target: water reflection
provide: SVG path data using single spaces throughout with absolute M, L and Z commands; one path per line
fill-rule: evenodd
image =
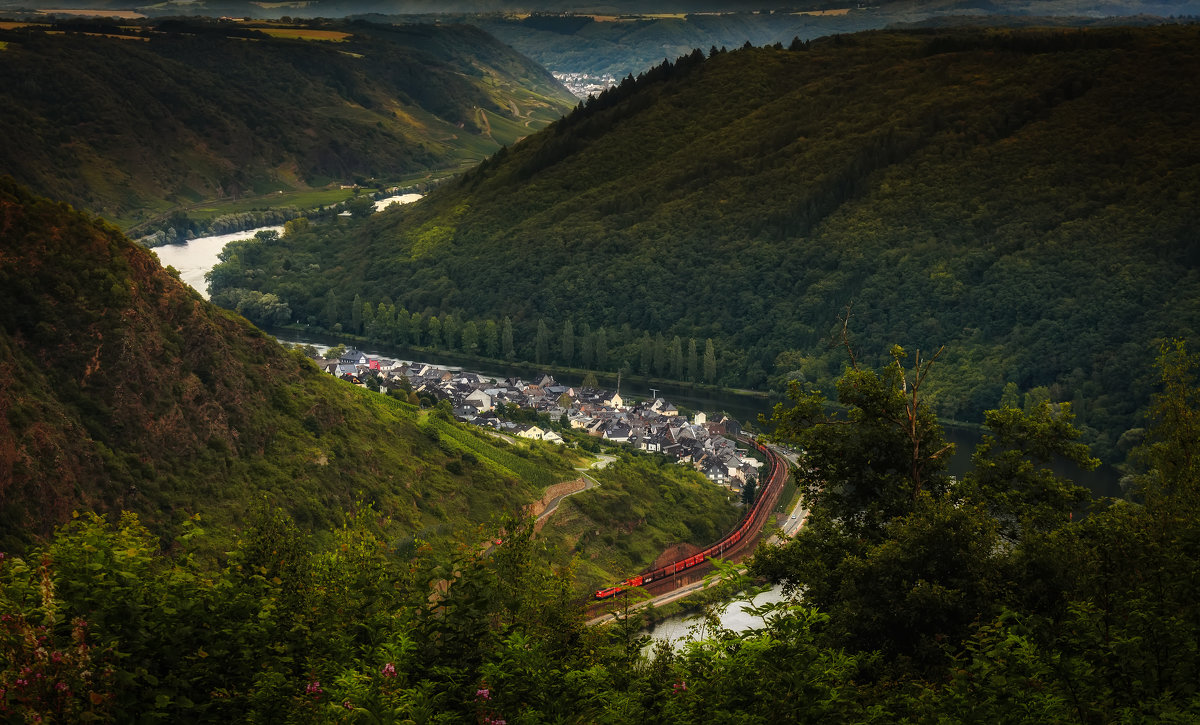
M 688 640 L 702 639 L 710 634 L 702 620 L 693 615 L 681 615 L 666 619 L 642 633 L 652 636 L 652 640 L 647 646 L 646 652 L 652 651 L 659 641 L 669 642 L 675 650 L 681 650 Z M 761 618 L 745 612 L 746 602 L 736 601 L 726 606 L 718 616 L 722 628 L 734 631 L 744 631 L 764 628 L 765 624 Z M 774 585 L 769 589 L 755 596 L 751 601 L 753 606 L 783 601 L 785 598 L 780 585 Z

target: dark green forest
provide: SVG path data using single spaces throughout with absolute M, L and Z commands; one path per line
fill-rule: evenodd
M 939 372 L 893 348 L 894 363 L 878 371 L 856 365 L 838 383 L 843 412 L 829 418 L 821 395 L 793 385 L 792 402 L 777 409 L 778 439 L 810 451 L 797 472 L 810 513 L 801 534 L 782 548 L 760 548 L 750 570 L 803 594 L 803 599 L 754 607 L 763 627 L 735 633 L 709 621 L 703 637 L 678 650 L 660 646 L 644 655 L 640 619 L 617 601 L 615 622 L 589 627 L 572 589 L 572 567 L 548 568 L 529 524 L 508 521 L 502 544 L 437 555 L 424 546 L 397 546 L 388 522 L 366 509 L 325 538 L 309 536 L 278 510 L 263 509 L 215 556 L 202 520 L 187 520 L 166 547 L 130 513 L 115 521 L 82 514 L 25 557 L 0 556 L 0 714 L 10 719 L 41 717 L 44 722 L 458 722 L 511 723 L 852 722 L 1191 722 L 1200 716 L 1200 621 L 1195 576 L 1200 471 L 1196 468 L 1199 357 L 1179 343 L 1164 345 L 1133 501 L 1094 501 L 1085 519 L 1072 515 L 1086 493 L 1045 466 L 1057 454 L 1091 467 L 1068 405 L 993 410 L 971 474 L 958 481 L 944 475 L 945 437 L 919 393 Z
M 212 275 L 214 307 L 107 222 L 0 178 L 0 722 L 486 723 L 1193 722 L 1200 720 L 1200 353 L 1195 352 L 1200 176 L 1200 28 L 887 32 L 689 55 L 630 79 L 406 208 L 289 225 L 229 247 Z M 588 622 L 587 589 L 634 573 L 672 543 L 705 544 L 738 517 L 723 493 L 676 466 L 632 454 L 593 474 L 600 486 L 568 498 L 540 532 L 524 506 L 592 460 L 575 448 L 509 443 L 454 422 L 447 412 L 339 382 L 249 323 L 291 324 L 396 345 L 705 384 L 773 388 L 788 398 L 755 425 L 799 454 L 792 476 L 808 518 L 789 542 L 758 548 L 745 573 L 717 564 L 763 627 L 730 632 L 706 609 L 695 642 L 650 648 L 630 593 L 608 600 L 612 622 Z M 978 421 L 984 434 L 967 472 L 951 476 L 943 418 Z M 1126 498 L 1093 500 L 1071 477 L 1100 463 L 1123 457 Z M 204 43 L 271 44 L 253 30 L 214 25 Z M 13 30 L 0 56 L 60 38 Z M 748 594 L 779 584 L 785 601 L 752 607 Z
M 928 351 L 947 347 L 929 401 L 941 418 L 974 422 L 1002 400 L 1072 402 L 1086 438 L 1107 461 L 1123 458 L 1154 379 L 1145 357 L 1157 338 L 1194 336 L 1198 321 L 1196 188 L 1200 189 L 1197 28 L 1180 26 L 1146 29 L 869 33 L 796 44 L 790 49 L 749 48 L 707 56 L 699 51 L 626 81 L 411 207 L 357 225 L 327 226 L 228 253 L 237 261 L 214 269 L 214 291 L 235 303 L 248 289 L 278 294 L 302 325 L 503 356 L 704 382 L 779 390 L 792 378 L 831 387 L 845 361 L 829 340 L 849 306 L 854 339 L 875 364 L 893 342 Z M 447 315 L 455 332 L 512 329 L 512 345 L 443 334 Z M 711 341 L 713 365 L 703 362 Z
M 468 26 L 399 25 L 391 26 L 326 21 L 297 24 L 247 24 L 198 19 L 137 24 L 82 20 L 0 31 L 0 75 L 9 81 L 0 84 L 0 169 L 34 189 L 125 224 L 205 199 L 226 199 L 342 183 L 392 180 L 470 164 L 561 116 L 574 100 L 545 70 L 479 30 Z

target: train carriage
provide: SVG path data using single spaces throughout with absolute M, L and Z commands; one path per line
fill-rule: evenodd
M 639 575 L 626 580 L 615 586 L 595 591 L 595 598 L 599 600 L 615 596 L 628 588 L 640 586 L 672 575 L 700 564 L 707 558 L 723 553 L 739 542 L 748 534 L 761 513 L 764 502 L 772 497 L 767 493 L 776 486 L 782 486 L 783 477 L 775 455 L 768 451 L 765 447 L 754 440 L 753 445 L 768 458 L 768 466 L 762 493 L 740 525 L 732 532 L 713 545 L 701 552 L 679 560 L 647 574 Z

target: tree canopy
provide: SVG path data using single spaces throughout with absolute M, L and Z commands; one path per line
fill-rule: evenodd
M 1119 442 L 1148 401 L 1154 378 L 1143 352 L 1164 336 L 1189 337 L 1199 326 L 1192 192 L 1200 180 L 1192 149 L 1200 145 L 1193 108 L 1200 104 L 1199 73 L 1180 72 L 1200 64 L 1194 26 L 1139 29 L 937 31 L 870 33 L 821 39 L 801 50 L 753 48 L 668 61 L 587 101 L 567 117 L 495 156 L 421 202 L 354 227 L 329 227 L 268 250 L 249 273 L 227 284 L 277 294 L 304 321 L 318 322 L 326 290 L 377 302 L 385 296 L 408 311 L 452 312 L 458 320 L 513 320 L 515 355 L 533 360 L 539 322 L 549 329 L 545 358 L 562 358 L 562 325 L 584 328 L 607 333 L 607 369 L 658 375 L 653 347 L 643 365 L 643 337 L 697 341 L 697 365 L 683 365 L 690 380 L 762 388 L 804 378 L 832 394 L 843 361 L 826 343 L 850 301 L 867 364 L 879 367 L 893 341 L 925 350 L 947 347 L 940 363 L 949 371 L 931 383 L 929 402 L 938 417 L 981 424 L 1012 382 L 1018 393 L 1071 404 L 1085 439 L 1107 460 L 1124 454 Z

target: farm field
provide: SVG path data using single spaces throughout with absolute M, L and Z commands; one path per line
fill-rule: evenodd
M 350 33 L 339 31 L 297 27 L 255 27 L 260 31 L 273 37 L 282 38 L 339 42 L 351 37 Z

